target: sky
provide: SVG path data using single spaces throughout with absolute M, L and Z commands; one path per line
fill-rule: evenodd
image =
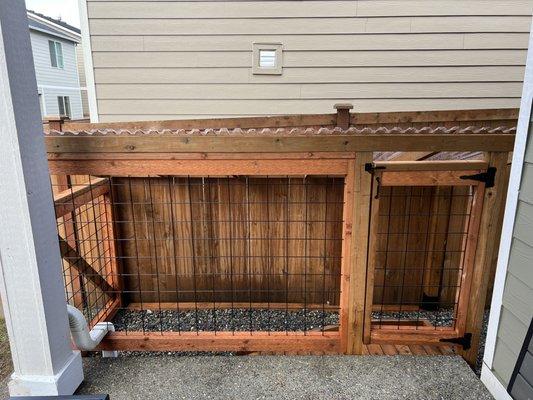
M 53 18 L 60 19 L 75 27 L 80 27 L 78 5 L 78 0 L 26 0 L 26 8 L 48 16 Z

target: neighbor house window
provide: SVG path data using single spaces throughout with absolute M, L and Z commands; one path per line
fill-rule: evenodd
M 269 74 L 278 75 L 282 74 L 283 61 L 282 58 L 282 44 L 278 43 L 254 43 L 253 46 L 253 69 L 252 67 L 253 74 Z
M 65 67 L 64 66 L 63 59 L 62 44 L 59 42 L 50 40 L 48 43 L 49 43 L 50 56 L 51 64 L 52 67 L 61 68 Z
M 58 96 L 58 100 L 59 114 L 62 116 L 66 116 L 70 118 L 71 118 L 71 111 L 69 97 L 67 96 Z

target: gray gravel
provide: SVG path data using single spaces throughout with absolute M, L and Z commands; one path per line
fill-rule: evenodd
M 85 358 L 85 382 L 79 390 L 79 394 L 109 393 L 112 400 L 160 399 L 371 399 L 387 400 L 392 399 L 451 399 L 478 400 L 491 399 L 490 395 L 464 361 L 458 356 L 375 356 L 356 357 L 350 356 L 315 356 L 195 357 L 130 357 L 117 359 Z
M 318 310 L 299 310 L 235 309 L 208 309 L 187 311 L 165 310 L 159 311 L 145 310 L 141 311 L 129 310 L 121 310 L 113 320 L 117 331 L 222 331 L 290 331 L 319 330 L 323 327 L 338 324 L 339 318 L 338 313 Z
M 187 311 L 167 310 L 158 311 L 150 310 L 121 310 L 114 319 L 115 328 L 119 331 L 248 331 L 292 331 L 319 330 L 323 327 L 338 325 L 339 319 L 338 312 L 317 310 L 289 310 L 267 309 L 201 309 Z M 453 310 L 446 309 L 433 312 L 424 311 L 414 312 L 373 312 L 373 318 L 377 319 L 398 321 L 407 320 L 427 320 L 432 326 L 451 326 L 453 322 Z

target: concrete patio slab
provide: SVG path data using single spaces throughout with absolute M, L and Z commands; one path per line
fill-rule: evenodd
M 84 394 L 109 393 L 112 400 L 157 399 L 384 399 L 493 399 L 468 365 L 458 356 L 237 356 L 170 356 L 131 356 L 114 359 L 88 358 L 84 359 L 85 381 L 77 392 Z

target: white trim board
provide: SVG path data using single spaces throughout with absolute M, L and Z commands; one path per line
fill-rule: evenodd
M 80 21 L 84 62 L 86 77 L 86 83 L 90 118 L 90 122 L 95 123 L 99 122 L 98 107 L 97 103 L 95 83 L 93 62 L 91 41 L 89 29 L 89 25 L 87 7 L 87 0 L 79 0 Z
M 489 369 L 485 363 L 483 363 L 481 375 L 481 381 L 487 388 L 493 397 L 497 400 L 513 400 L 505 388 L 500 381 L 493 372 Z
M 511 248 L 520 185 L 531 116 L 531 112 L 533 92 L 533 34 L 530 35 L 529 47 L 521 103 L 510 174 L 499 250 L 489 319 L 487 333 L 484 356 L 484 363 L 492 370 L 498 329 L 505 285 L 509 256 Z

